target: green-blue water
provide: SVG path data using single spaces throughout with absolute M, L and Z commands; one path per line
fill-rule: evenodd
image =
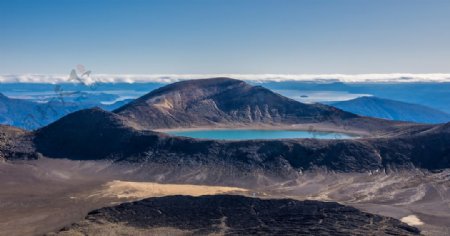
M 347 134 L 330 132 L 315 132 L 305 131 L 283 130 L 242 130 L 231 129 L 227 130 L 201 130 L 179 131 L 169 131 L 166 133 L 177 136 L 182 136 L 194 138 L 210 139 L 223 140 L 239 140 L 262 139 L 276 139 L 299 138 L 306 138 L 329 139 L 346 139 L 355 138 L 355 136 L 351 136 Z

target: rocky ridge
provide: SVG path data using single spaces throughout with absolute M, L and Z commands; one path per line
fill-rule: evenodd
M 90 212 L 84 220 L 61 230 L 55 235 L 72 235 L 76 234 L 93 235 L 100 232 L 112 234 L 130 235 L 134 234 L 173 235 L 368 235 L 420 235 L 419 230 L 395 219 L 363 212 L 354 208 L 331 202 L 305 201 L 299 201 L 288 199 L 269 199 L 265 200 L 240 196 L 226 195 L 196 197 L 184 196 L 172 196 L 156 198 L 150 198 L 135 202 L 126 203 L 113 207 L 104 208 Z

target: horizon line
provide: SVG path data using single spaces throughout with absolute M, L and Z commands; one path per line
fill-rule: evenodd
M 450 82 L 450 73 L 375 73 L 353 74 L 343 74 L 339 73 L 333 74 L 209 74 L 117 74 L 94 74 L 86 76 L 79 76 L 75 82 L 69 74 L 42 74 L 25 73 L 23 74 L 0 74 L 0 83 L 43 83 L 47 84 L 70 83 L 76 82 L 88 84 L 100 83 L 171 83 L 184 80 L 213 78 L 218 77 L 225 77 L 258 83 L 271 82 L 331 82 L 354 83 L 408 83 L 431 82 L 435 83 Z

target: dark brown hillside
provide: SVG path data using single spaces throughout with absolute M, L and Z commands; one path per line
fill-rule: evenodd
M 335 171 L 350 172 L 354 171 L 359 172 L 393 167 L 406 168 L 416 167 L 430 169 L 450 168 L 448 144 L 450 140 L 450 133 L 446 125 L 437 126 L 425 126 L 422 130 L 416 129 L 404 135 L 382 138 L 346 140 L 329 140 L 307 139 L 231 141 L 201 140 L 170 136 L 161 133 L 134 129 L 125 119 L 115 114 L 98 109 L 90 109 L 73 113 L 54 123 L 35 132 L 35 143 L 37 151 L 48 157 L 59 158 L 100 160 L 105 159 L 138 163 L 153 163 L 171 168 L 184 167 L 208 166 L 212 169 L 232 167 L 243 173 L 259 171 L 275 174 L 280 176 L 294 174 L 298 171 L 320 167 Z
M 324 122 L 324 121 L 350 119 L 359 117 L 353 114 L 345 112 L 329 106 L 314 104 L 304 104 L 282 96 L 260 86 L 252 86 L 242 81 L 228 78 L 213 78 L 178 82 L 158 89 L 116 110 L 115 113 L 122 115 L 148 129 L 158 129 L 169 128 L 232 125 L 256 125 L 260 124 L 271 125 Z

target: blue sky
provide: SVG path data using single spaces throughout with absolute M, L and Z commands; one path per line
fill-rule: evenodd
M 0 74 L 19 73 L 66 73 L 78 64 L 82 64 L 96 73 L 126 73 L 143 74 L 166 73 L 286 73 L 396 73 L 450 73 L 450 0 L 299 0 L 295 1 L 273 0 L 163 0 L 159 1 L 127 0 L 2 0 L 0 4 Z

